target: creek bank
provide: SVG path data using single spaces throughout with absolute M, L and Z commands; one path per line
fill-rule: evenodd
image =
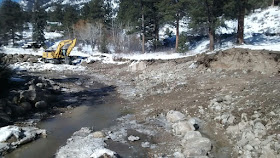
M 204 123 L 204 129 L 199 133 L 211 141 L 212 149 L 208 155 L 210 157 L 227 157 L 260 156 L 264 157 L 270 155 L 279 157 L 279 129 L 277 117 L 279 117 L 279 100 L 280 94 L 279 90 L 280 86 L 279 79 L 279 52 L 263 51 L 254 51 L 246 49 L 231 49 L 212 54 L 204 54 L 193 57 L 171 60 L 150 60 L 119 65 L 94 63 L 86 65 L 91 72 L 93 77 L 97 78 L 100 82 L 111 85 L 116 85 L 118 91 L 123 98 L 130 100 L 132 104 L 129 108 L 135 111 L 135 115 L 137 122 L 145 122 L 145 124 L 152 124 L 153 120 L 167 113 L 171 110 L 178 111 L 195 118 L 200 118 Z M 181 145 L 177 139 L 173 139 L 169 136 L 160 138 L 162 140 L 157 144 L 164 143 L 167 147 L 160 146 L 148 152 L 155 157 L 167 155 L 171 157 L 175 152 L 178 157 L 184 152 L 180 151 Z M 252 144 L 252 141 L 243 142 L 247 139 L 248 132 L 256 135 L 248 140 L 259 140 L 257 144 Z M 237 132 L 228 132 L 232 129 L 236 129 L 240 122 L 244 129 Z M 246 114 L 248 120 L 243 120 Z M 181 128 L 176 131 L 180 133 Z M 187 127 L 181 130 L 186 131 Z M 258 133 L 263 133 L 261 137 Z M 173 130 L 169 130 L 171 134 Z M 172 145 L 177 147 L 170 147 Z

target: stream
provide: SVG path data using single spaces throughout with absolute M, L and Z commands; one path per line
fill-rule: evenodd
M 38 123 L 37 127 L 47 130 L 47 138 L 41 138 L 37 140 L 22 146 L 15 150 L 5 156 L 5 158 L 48 158 L 55 157 L 55 154 L 60 147 L 66 144 L 67 139 L 71 137 L 74 132 L 79 130 L 83 127 L 91 127 L 95 131 L 101 130 L 109 127 L 116 124 L 116 119 L 122 115 L 123 100 L 118 97 L 117 93 L 112 86 L 96 85 L 94 83 L 93 87 L 100 87 L 96 89 L 88 88 L 81 92 L 67 94 L 60 96 L 63 100 L 63 102 L 68 104 L 72 103 L 81 104 L 71 110 L 67 110 L 64 114 L 59 114 L 52 118 L 49 118 Z M 124 154 L 129 154 L 129 149 L 124 151 Z M 71 80 L 65 80 L 71 82 Z

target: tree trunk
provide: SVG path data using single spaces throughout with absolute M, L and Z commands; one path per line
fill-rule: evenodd
M 11 30 L 12 32 L 11 31 L 12 35 L 12 41 L 14 47 L 15 41 L 15 33 L 13 29 Z
M 177 16 L 176 23 L 176 40 L 175 51 L 178 52 L 179 38 L 179 19 Z
M 143 6 L 142 7 L 142 52 L 144 55 L 145 51 L 145 28 L 144 19 Z
M 244 42 L 244 23 L 245 11 L 246 7 L 245 9 L 246 0 L 242 0 L 239 8 L 238 19 L 238 25 L 237 40 L 237 44 L 243 44 Z
M 158 47 L 159 35 L 159 25 L 157 21 L 155 25 L 155 31 L 154 29 L 155 33 L 155 40 L 156 38 L 155 51 Z
M 275 4 L 275 0 L 272 0 L 272 6 L 276 5 Z
M 214 47 L 215 41 L 215 34 L 214 19 L 212 10 L 210 8 L 210 2 L 209 4 L 208 0 L 203 1 L 205 2 L 205 5 L 207 9 L 208 17 L 207 16 L 208 20 L 208 34 L 210 43 L 209 46 L 209 50 L 212 51 L 215 49 L 215 45 Z
M 214 47 L 215 41 L 215 32 L 213 28 L 209 27 L 209 31 L 208 34 L 210 42 L 209 46 L 209 50 L 212 51 L 214 50 L 215 46 Z

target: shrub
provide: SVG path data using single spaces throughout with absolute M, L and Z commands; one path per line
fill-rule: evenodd
M 182 33 L 181 35 L 180 33 L 179 40 L 178 51 L 179 53 L 183 53 L 187 51 L 188 51 L 189 47 L 188 41 L 188 37 L 186 33 Z

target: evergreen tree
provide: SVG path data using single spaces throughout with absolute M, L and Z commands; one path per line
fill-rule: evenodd
M 188 0 L 189 2 L 188 12 L 191 19 L 191 24 L 190 24 L 193 29 L 200 28 L 203 26 L 206 26 L 208 31 L 208 35 L 210 42 L 209 48 L 210 50 L 214 50 L 215 36 L 215 32 L 216 28 L 222 24 L 222 19 L 220 18 L 223 14 L 223 10 L 225 1 L 221 0 L 204 0 L 200 1 L 194 0 Z
M 224 9 L 225 15 L 230 18 L 232 19 L 236 19 L 238 20 L 237 37 L 237 44 L 243 44 L 244 42 L 244 21 L 245 15 L 251 12 L 251 10 L 253 10 L 257 8 L 261 8 L 269 6 L 271 2 L 271 0 L 228 0 L 225 4 Z
M 159 10 L 162 16 L 163 16 L 164 22 L 171 24 L 176 27 L 176 43 L 175 48 L 176 52 L 178 51 L 179 39 L 179 23 L 182 18 L 186 15 L 186 11 L 187 7 L 189 4 L 187 0 L 162 0 L 158 5 Z
M 81 17 L 86 20 L 87 19 L 89 18 L 90 10 L 90 8 L 89 3 L 85 3 L 87 4 L 84 4 L 83 8 L 81 10 Z
M 23 13 L 21 8 L 19 4 L 10 0 L 4 0 L 1 5 L 0 8 L 0 27 L 1 27 L 0 31 L 1 41 L 5 42 L 4 43 L 4 44 L 8 44 L 8 40 L 11 38 L 14 45 L 16 40 L 17 36 L 16 32 L 21 32 L 23 28 Z
M 63 25 L 68 34 L 69 38 L 73 38 L 74 36 L 74 24 L 77 22 L 78 18 L 78 13 L 76 9 L 72 6 L 69 5 L 64 8 Z
M 139 32 L 141 32 L 142 36 L 142 50 L 144 53 L 144 45 L 145 41 L 150 40 L 154 41 L 156 47 L 159 36 L 158 33 L 159 31 L 160 17 L 157 6 L 158 0 L 139 0 L 135 1 L 125 0 L 120 0 L 119 10 L 117 19 L 122 22 L 125 25 L 129 25 L 131 28 L 130 33 Z
M 57 22 L 61 22 L 62 24 L 63 20 L 63 6 L 60 4 L 56 4 L 58 3 L 54 4 L 54 9 L 50 14 L 50 21 Z
M 43 45 L 45 44 L 44 30 L 46 25 L 46 14 L 45 10 L 40 7 L 38 0 L 35 0 L 33 8 L 33 15 L 32 19 L 33 23 L 33 30 L 32 37 L 33 41 L 35 41 Z

